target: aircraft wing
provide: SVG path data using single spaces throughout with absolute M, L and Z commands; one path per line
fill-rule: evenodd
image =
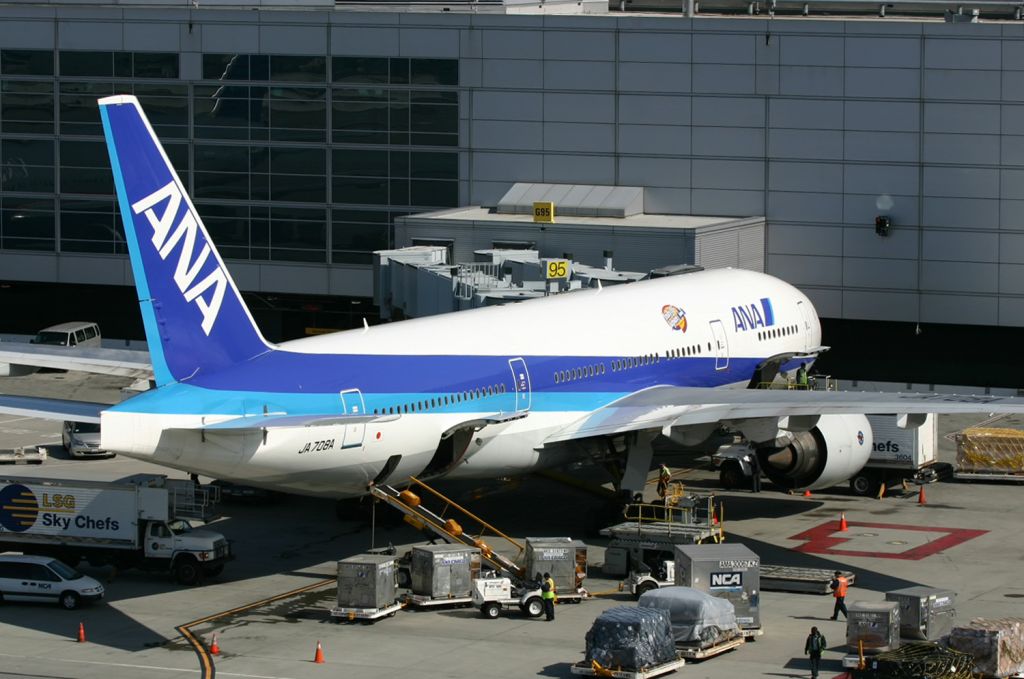
M 689 388 L 683 387 L 656 386 L 633 393 L 586 415 L 546 439 L 545 444 L 639 430 L 657 429 L 753 418 L 804 416 L 835 414 L 889 414 L 906 415 L 936 413 L 1024 413 L 1024 398 L 987 395 L 970 395 L 903 393 Z
M 100 423 L 100 412 L 111 406 L 107 404 L 24 396 L 0 395 L 0 414 L 39 418 L 52 420 Z
M 148 379 L 152 379 L 153 373 L 149 352 L 140 350 L 79 347 L 64 347 L 48 345 L 10 342 L 0 344 L 0 362 L 16 365 L 23 365 L 47 368 L 61 369 Z

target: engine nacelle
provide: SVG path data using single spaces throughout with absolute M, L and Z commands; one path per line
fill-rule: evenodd
M 792 443 L 782 448 L 759 448 L 757 452 L 760 465 L 766 476 L 775 484 L 785 488 L 798 489 L 823 489 L 845 482 L 863 468 L 872 453 L 873 439 L 871 427 L 865 415 L 822 415 L 815 427 L 808 431 L 792 433 Z

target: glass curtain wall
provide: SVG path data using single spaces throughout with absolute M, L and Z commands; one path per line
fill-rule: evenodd
M 138 97 L 224 257 L 235 259 L 322 263 L 370 264 L 372 250 L 392 247 L 394 216 L 458 205 L 458 60 L 326 57 L 242 54 L 202 54 L 202 80 L 182 82 L 176 53 L 27 50 L 0 50 L 0 249 L 117 254 L 126 252 L 96 100 L 105 95 L 131 93 Z

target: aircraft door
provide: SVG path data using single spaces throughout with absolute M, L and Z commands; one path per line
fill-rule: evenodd
M 798 301 L 797 304 L 803 326 L 802 330 L 800 334 L 804 339 L 804 343 L 803 350 L 806 351 L 812 347 L 808 347 L 811 330 L 811 324 L 807 306 L 802 301 Z
M 716 361 L 715 366 L 716 370 L 723 370 L 727 368 L 729 363 L 729 353 L 728 342 L 724 327 L 720 320 L 714 320 L 710 322 L 713 338 L 712 343 Z
M 529 373 L 524 358 L 509 359 L 509 363 L 512 374 L 515 397 L 515 411 L 520 412 L 529 410 L 531 405 L 531 395 L 532 393 Z
M 349 415 L 365 415 L 364 401 L 360 389 L 351 389 L 340 392 L 341 403 L 343 413 Z M 341 444 L 341 449 L 353 448 L 362 446 L 365 433 L 365 423 L 344 425 L 344 432 Z

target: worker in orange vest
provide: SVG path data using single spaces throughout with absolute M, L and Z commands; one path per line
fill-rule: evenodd
M 848 587 L 848 579 L 839 571 L 835 571 L 834 578 L 830 584 L 835 601 L 834 610 L 830 620 L 837 620 L 840 610 L 843 614 L 845 619 L 849 618 L 845 603 Z

